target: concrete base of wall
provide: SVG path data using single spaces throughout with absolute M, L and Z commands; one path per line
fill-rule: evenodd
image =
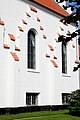
M 68 108 L 70 106 L 68 105 L 51 105 L 53 106 L 49 105 L 47 106 L 30 106 L 22 107 L 8 108 L 0 108 L 0 114 L 14 114 L 19 113 L 28 112 L 41 111 L 47 111 L 50 110 L 48 111 L 59 110 L 63 110 Z

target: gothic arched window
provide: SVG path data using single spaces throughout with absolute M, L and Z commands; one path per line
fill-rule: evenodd
M 68 74 L 67 73 L 67 44 L 64 42 L 62 42 L 62 73 Z
M 32 69 L 36 69 L 36 45 L 35 42 L 36 44 L 35 37 L 36 39 L 36 34 L 34 30 L 32 30 L 32 29 L 28 31 L 28 68 Z

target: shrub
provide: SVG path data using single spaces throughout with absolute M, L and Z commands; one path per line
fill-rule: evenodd
M 70 114 L 80 116 L 80 89 L 79 89 L 75 91 L 73 91 L 70 95 L 70 96 L 69 103 L 70 101 L 69 112 Z

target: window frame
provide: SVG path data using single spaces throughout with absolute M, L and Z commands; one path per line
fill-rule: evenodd
M 26 92 L 26 105 L 29 106 L 38 106 L 38 97 L 39 93 L 36 93 Z
M 62 72 L 63 74 L 67 74 L 67 68 L 68 70 L 67 63 L 67 43 L 66 42 L 62 42 Z
M 71 93 L 62 93 L 62 104 L 69 104 L 70 94 Z
M 28 69 L 31 69 L 33 70 L 36 69 L 36 31 L 34 29 L 31 29 L 28 31 L 28 39 L 27 39 L 27 67 Z M 31 37 L 33 37 L 31 38 Z M 33 39 L 31 40 L 31 39 Z M 33 40 L 34 40 L 34 41 Z M 33 51 L 34 50 L 34 51 Z

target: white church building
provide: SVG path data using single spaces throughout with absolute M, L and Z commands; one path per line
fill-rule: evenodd
M 79 56 L 77 38 L 75 38 L 70 41 L 65 43 L 63 42 L 58 42 L 58 37 L 63 34 L 64 35 L 71 32 L 75 32 L 76 28 L 74 24 L 70 25 L 65 25 L 59 21 L 61 19 L 69 14 L 63 10 L 61 6 L 60 6 L 53 0 L 1 0 L 0 5 L 0 108 L 9 107 L 17 107 L 35 105 L 41 106 L 50 105 L 59 105 L 66 104 L 67 102 L 67 98 L 71 91 L 75 90 L 80 88 L 79 83 L 79 71 L 74 72 L 73 69 L 78 64 Z

